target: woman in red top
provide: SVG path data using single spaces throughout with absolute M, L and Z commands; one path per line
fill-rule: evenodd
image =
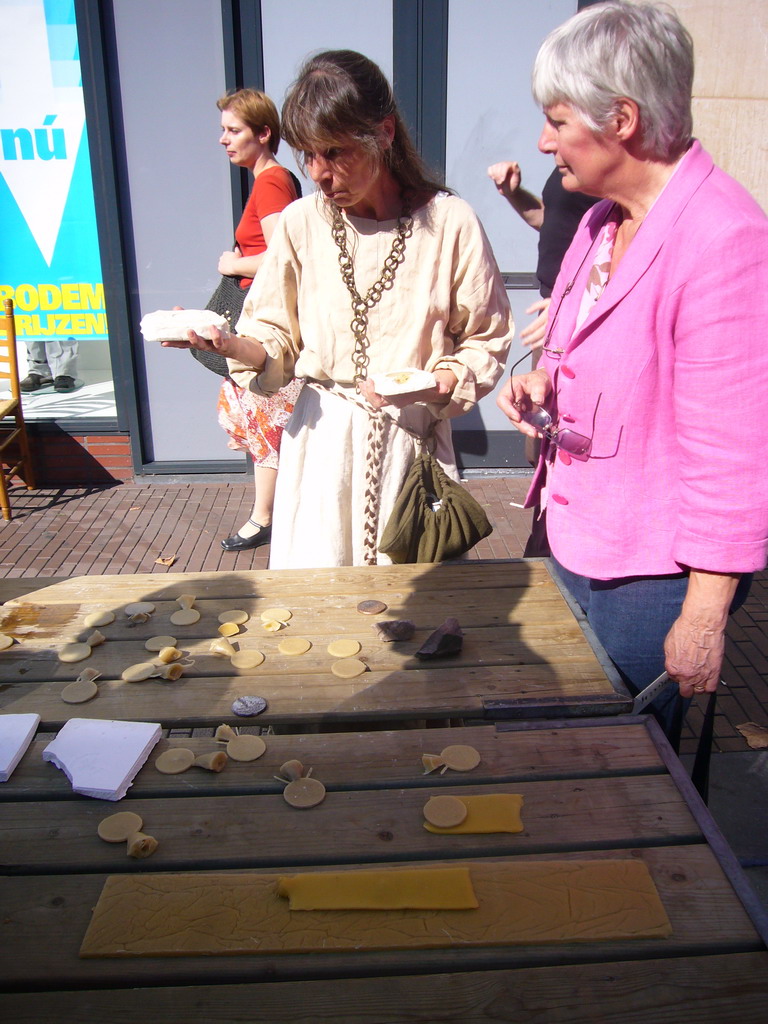
M 217 104 L 222 113 L 220 140 L 232 164 L 249 169 L 254 177 L 254 184 L 235 234 L 237 244 L 234 250 L 222 253 L 217 266 L 222 275 L 239 277 L 244 298 L 258 270 L 282 210 L 298 196 L 293 176 L 274 159 L 280 140 L 279 117 L 274 104 L 263 92 L 243 89 L 220 98 Z M 221 541 L 224 550 L 235 551 L 257 547 L 268 542 L 271 535 L 271 520 L 281 434 L 301 388 L 301 382 L 294 379 L 276 394 L 268 398 L 241 388 L 226 377 L 220 392 L 218 407 L 219 422 L 230 436 L 229 447 L 248 452 L 254 460 L 255 500 L 251 516 L 236 534 Z

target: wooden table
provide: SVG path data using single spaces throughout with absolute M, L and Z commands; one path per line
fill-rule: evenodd
M 35 741 L 10 781 L 0 788 L 0 832 L 5 873 L 0 882 L 0 970 L 4 1019 L 39 1024 L 150 1020 L 173 1024 L 204 1022 L 462 1022 L 595 1022 L 764 1021 L 768 995 L 768 925 L 735 860 L 652 719 L 626 717 L 502 723 L 466 727 L 264 736 L 268 752 L 252 764 L 231 764 L 218 776 L 201 770 L 163 777 L 152 767 L 156 754 L 171 745 L 211 750 L 212 739 L 163 739 L 120 806 L 75 796 L 61 772 L 41 760 L 42 739 Z M 125 872 L 278 871 L 341 867 L 601 859 L 638 858 L 648 866 L 672 924 L 671 938 L 464 949 L 232 956 L 80 959 L 78 949 L 107 876 Z M 422 807 L 430 795 L 464 794 L 515 792 L 524 795 L 523 834 L 432 836 L 422 826 Z M 137 810 L 161 845 L 150 860 L 130 861 L 121 846 L 105 844 L 95 834 L 98 821 L 116 808 Z M 275 775 L 284 759 L 298 757 L 329 789 L 323 804 L 299 812 L 285 805 Z M 478 748 L 482 763 L 470 773 L 422 774 L 421 757 L 460 740 Z
M 20 640 L 0 655 L 0 712 L 39 712 L 43 728 L 57 729 L 70 717 L 152 721 L 167 726 L 207 726 L 234 719 L 231 709 L 235 697 L 251 694 L 265 697 L 269 706 L 258 722 L 304 729 L 310 724 L 329 729 L 343 724 L 490 720 L 513 717 L 561 717 L 627 713 L 631 699 L 585 621 L 566 600 L 543 559 L 505 562 L 203 574 L 78 577 L 29 593 L 0 607 L 0 630 Z M 127 666 L 150 659 L 143 642 L 158 633 L 176 636 L 179 648 L 195 662 L 178 682 L 123 683 L 119 676 Z M 249 672 L 238 672 L 226 658 L 210 654 L 210 640 L 217 636 L 219 612 L 240 607 L 252 616 L 234 642 L 242 649 L 256 648 L 266 655 L 263 665 Z M 117 621 L 101 629 L 108 639 L 85 662 L 62 664 L 56 655 L 62 646 L 90 632 L 82 625 L 86 614 L 98 609 L 114 610 Z M 457 618 L 465 634 L 461 655 L 423 662 L 414 656 L 419 646 L 449 615 Z M 327 643 L 342 636 L 358 639 L 370 670 L 355 680 L 342 681 L 332 674 Z M 61 690 L 87 666 L 102 672 L 97 699 L 73 707 L 61 701 Z M 376 618 L 412 619 L 418 627 L 413 641 L 389 644 L 377 639 L 372 626 Z M 202 618 L 194 626 L 174 627 L 168 619 L 184 594 L 193 595 Z M 288 626 L 276 634 L 264 631 L 258 613 L 274 605 L 288 608 L 293 614 Z M 157 608 L 148 623 L 132 626 L 123 612 L 126 603 L 150 600 Z M 277 644 L 288 635 L 310 639 L 313 649 L 298 658 L 278 654 Z M 384 615 L 366 616 L 355 610 L 363 599 L 378 599 L 388 605 Z

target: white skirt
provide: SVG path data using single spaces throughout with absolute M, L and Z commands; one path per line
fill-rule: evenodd
M 283 432 L 273 516 L 269 569 L 318 568 L 364 564 L 366 454 L 368 445 L 370 416 L 351 388 L 327 387 L 312 383 L 304 386 Z M 380 494 L 377 538 L 382 534 L 418 448 L 415 438 L 392 422 L 391 416 L 422 437 L 435 420 L 423 404 L 400 410 L 388 406 L 383 421 L 383 450 L 380 473 Z M 458 481 L 449 420 L 439 420 L 435 434 L 435 456 L 450 477 Z M 378 552 L 377 564 L 392 564 L 388 556 Z

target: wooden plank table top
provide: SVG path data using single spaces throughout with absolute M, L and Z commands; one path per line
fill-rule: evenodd
M 0 607 L 0 630 L 17 641 L 0 655 L 0 712 L 37 712 L 46 728 L 57 729 L 70 717 L 148 721 L 194 727 L 234 721 L 232 702 L 242 695 L 263 696 L 269 706 L 258 722 L 303 728 L 312 722 L 328 729 L 340 724 L 414 720 L 491 720 L 510 717 L 555 717 L 627 713 L 631 700 L 582 616 L 575 613 L 551 575 L 545 559 L 485 563 L 361 567 L 326 570 L 94 577 L 75 577 L 20 596 Z M 153 658 L 143 645 L 154 635 L 174 635 L 187 663 L 183 677 L 174 684 L 155 679 L 133 685 L 120 679 L 124 668 Z M 237 608 L 250 616 L 233 642 L 240 650 L 258 649 L 266 659 L 258 668 L 246 671 L 233 668 L 229 658 L 210 653 L 210 642 L 218 636 L 219 614 Z M 83 621 L 91 611 L 114 611 L 115 622 L 100 628 L 107 639 L 84 661 L 73 664 L 58 660 L 61 647 L 89 635 Z M 448 616 L 457 618 L 465 636 L 460 655 L 425 661 L 414 655 L 423 642 Z M 341 680 L 332 673 L 328 643 L 339 638 L 356 639 L 368 671 L 354 680 Z M 100 672 L 98 696 L 84 705 L 64 704 L 60 692 L 86 667 Z M 417 629 L 412 641 L 388 643 L 377 638 L 373 623 L 380 619 L 412 619 Z M 202 618 L 192 626 L 174 626 L 169 620 L 183 594 L 193 597 Z M 279 633 L 264 630 L 259 613 L 271 607 L 289 608 L 293 616 Z M 150 601 L 156 609 L 147 623 L 132 624 L 123 609 L 135 601 Z M 288 636 L 309 639 L 312 648 L 302 656 L 282 655 L 277 646 Z M 372 598 L 384 602 L 388 609 L 377 617 L 359 613 L 357 603 Z
M 43 1022 L 126 1021 L 129 1014 L 167 1021 L 322 1021 L 356 1022 L 517 1021 L 723 1021 L 737 1007 L 739 1022 L 763 1020 L 768 992 L 768 926 L 763 912 L 710 817 L 652 719 L 625 717 L 500 723 L 461 728 L 391 729 L 376 731 L 265 735 L 266 754 L 252 763 L 230 763 L 219 775 L 194 768 L 180 776 L 162 776 L 153 766 L 158 753 L 172 745 L 210 751 L 214 739 L 174 737 L 160 742 L 120 805 L 73 795 L 61 772 L 40 758 L 43 740 L 34 741 L 10 781 L 0 788 L 0 900 L 4 909 L 0 921 L 0 1008 L 10 1020 Z M 669 938 L 513 946 L 271 955 L 81 959 L 77 952 L 107 876 L 127 873 L 283 871 L 576 860 L 618 859 L 641 860 L 647 865 L 673 927 Z M 519 792 L 524 797 L 522 834 L 434 835 L 423 829 L 422 809 L 429 796 Z M 94 833 L 99 820 L 115 810 L 135 810 L 161 845 L 150 859 L 132 862 L 119 845 L 103 843 Z M 300 812 L 285 805 L 276 775 L 287 758 L 299 758 L 328 789 L 324 802 Z M 478 749 L 481 763 L 470 772 L 424 773 L 421 757 L 460 741 Z

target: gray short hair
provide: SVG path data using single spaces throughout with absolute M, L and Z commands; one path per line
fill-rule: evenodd
M 632 99 L 639 106 L 641 141 L 644 155 L 654 159 L 675 159 L 684 151 L 692 136 L 691 98 L 694 68 L 692 39 L 673 10 L 666 6 L 610 0 L 584 9 L 549 34 L 540 48 L 533 68 L 532 85 L 534 100 L 544 108 L 563 102 L 573 107 L 593 131 L 604 131 L 621 97 Z

